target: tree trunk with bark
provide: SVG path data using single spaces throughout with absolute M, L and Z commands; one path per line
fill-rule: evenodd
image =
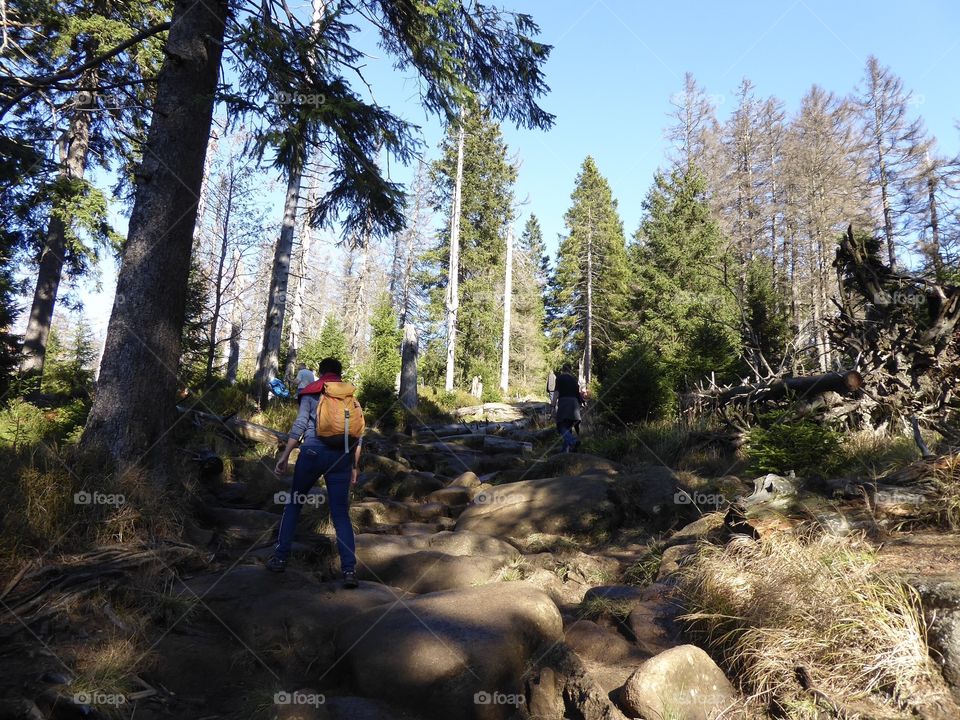
M 504 394 L 508 391 L 509 384 L 512 300 L 513 284 L 512 280 L 513 268 L 513 227 L 508 225 L 506 243 L 506 252 L 504 292 L 504 302 L 501 367 L 500 388 Z
M 457 165 L 451 214 L 450 244 L 448 278 L 446 297 L 446 311 L 447 347 L 445 381 L 445 390 L 452 391 L 454 386 L 457 321 L 459 302 L 459 241 L 465 133 L 462 121 L 458 133 Z
M 25 377 L 38 377 L 42 375 L 47 344 L 67 251 L 67 233 L 69 218 L 65 217 L 66 209 L 56 200 L 48 224 L 46 240 L 38 264 L 35 291 L 27 326 L 25 331 L 20 372 Z M 69 136 L 61 145 L 61 162 L 60 179 L 65 182 L 82 179 L 84 175 L 89 147 L 92 113 L 96 108 L 94 92 L 78 93 L 72 111 Z M 82 76 L 81 83 L 88 86 L 95 86 L 97 82 L 97 71 L 89 71 Z
M 289 173 L 281 233 L 275 248 L 267 305 L 262 344 L 259 352 L 255 380 L 258 396 L 258 402 L 261 408 L 265 407 L 269 396 L 269 382 L 277 376 L 279 368 L 279 353 L 286 305 L 290 263 L 292 251 L 302 173 L 298 160 Z
M 407 323 L 403 329 L 403 339 L 401 353 L 401 369 L 399 395 L 400 404 L 406 410 L 405 429 L 409 434 L 414 424 L 414 413 L 418 404 L 417 377 L 418 335 L 415 326 L 411 323 Z
M 367 313 L 368 307 L 366 301 L 370 246 L 372 239 L 372 227 L 369 221 L 365 225 L 363 231 L 355 240 L 350 252 L 359 251 L 359 258 L 356 262 L 351 256 L 351 264 L 355 269 L 351 290 L 352 297 L 350 303 L 349 348 L 353 365 L 360 365 L 365 346 L 364 331 L 367 325 Z
M 586 312 L 583 366 L 583 379 L 586 386 L 590 385 L 592 373 L 593 317 L 593 258 L 592 235 L 592 217 L 588 231 L 586 262 Z
M 218 343 L 217 335 L 221 313 L 223 308 L 224 282 L 224 274 L 229 249 L 230 233 L 230 226 L 235 186 L 235 179 L 231 160 L 231 166 L 226 184 L 226 196 L 223 200 L 224 205 L 221 221 L 221 240 L 214 280 L 214 296 L 210 322 L 205 373 L 205 384 L 209 385 L 212 379 Z
M 166 460 L 165 440 L 176 419 L 177 375 L 198 196 L 201 184 L 228 10 L 227 0 L 176 0 L 166 50 L 166 59 L 158 78 L 156 99 L 143 160 L 136 174 L 137 191 L 122 258 L 95 399 L 85 427 L 81 447 L 120 464 L 139 464 L 145 459 Z
M 307 280 L 306 276 L 309 266 L 309 257 L 313 242 L 313 234 L 306 213 L 301 225 L 301 246 L 297 261 L 296 284 L 288 340 L 288 353 L 284 376 L 291 382 L 296 373 L 298 354 L 301 343 L 304 299 Z M 316 185 L 311 185 L 307 195 L 307 208 L 312 207 L 316 200 Z

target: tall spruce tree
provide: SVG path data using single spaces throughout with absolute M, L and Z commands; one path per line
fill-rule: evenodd
M 536 215 L 531 214 L 525 225 L 514 256 L 514 302 L 512 311 L 511 368 L 511 384 L 528 392 L 532 391 L 541 392 L 546 369 L 546 345 L 544 333 L 545 319 L 545 308 L 544 297 L 547 287 L 549 263 L 540 225 Z
M 58 0 L 47 3 L 15 1 L 4 7 L 4 41 L 0 57 L 0 115 L 10 112 L 1 132 L 28 141 L 45 154 L 44 180 L 32 200 L 45 216 L 42 227 L 28 227 L 36 258 L 34 293 L 25 331 L 21 372 L 26 376 L 39 376 L 43 370 L 47 340 L 62 279 L 85 274 L 104 248 L 117 249 L 120 241 L 108 222 L 108 195 L 88 178 L 90 166 L 117 170 L 121 186 L 125 184 L 145 129 L 144 108 L 152 103 L 153 84 L 161 59 L 162 34 L 167 28 L 168 2 L 100 0 L 93 2 Z M 83 68 L 72 77 L 73 82 L 47 82 L 67 61 Z M 6 75 L 7 68 L 17 68 L 13 78 Z M 123 42 L 138 40 L 123 50 Z
M 338 360 L 342 363 L 344 378 L 351 374 L 351 368 L 349 347 L 342 321 L 339 317 L 333 314 L 327 314 L 319 334 L 306 340 L 299 352 L 299 359 L 309 367 L 315 370 L 322 359 L 330 357 Z
M 361 370 L 360 377 L 361 390 L 359 399 L 363 404 L 368 421 L 372 423 L 393 425 L 397 415 L 394 411 L 399 409 L 397 403 L 397 379 L 401 369 L 401 344 L 403 338 L 389 293 L 384 293 L 373 308 L 370 323 L 371 336 L 367 360 Z
M 512 189 L 517 172 L 507 159 L 507 148 L 498 125 L 485 110 L 477 109 L 465 114 L 459 261 L 459 307 L 457 315 L 455 369 L 456 385 L 463 387 L 469 384 L 469 378 L 480 375 L 486 387 L 495 388 L 499 379 L 502 318 L 502 295 L 505 253 L 505 227 L 512 217 Z M 433 175 L 437 190 L 437 209 L 448 218 L 452 210 L 457 158 L 457 129 L 452 125 L 442 146 L 443 156 L 434 164 Z M 446 273 L 450 250 L 449 222 L 440 236 L 440 244 L 431 254 L 435 269 L 433 286 L 432 315 L 437 321 L 442 315 L 441 299 L 447 286 Z
M 564 216 L 567 232 L 559 247 L 556 269 L 551 282 L 550 302 L 551 306 L 550 339 L 555 349 L 568 360 L 576 361 L 582 358 L 584 378 L 588 384 L 595 373 L 601 379 L 611 350 L 621 338 L 629 279 L 629 273 L 623 228 L 609 184 L 599 171 L 592 157 L 587 156 L 576 178 L 571 207 Z
M 635 342 L 655 349 L 673 390 L 678 391 L 715 371 L 721 380 L 736 368 L 740 346 L 740 314 L 729 278 L 725 277 L 726 260 L 724 256 L 726 241 L 710 212 L 706 198 L 705 180 L 695 167 L 684 171 L 679 169 L 655 175 L 655 182 L 644 203 L 645 214 L 635 235 L 631 250 L 637 274 L 633 304 L 638 325 Z

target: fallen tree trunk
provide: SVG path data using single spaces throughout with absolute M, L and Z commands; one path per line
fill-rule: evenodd
M 282 445 L 286 443 L 290 436 L 286 433 L 274 430 L 265 426 L 254 423 L 232 416 L 223 417 L 213 414 L 181 406 L 177 406 L 178 411 L 191 414 L 202 422 L 221 427 L 237 438 L 247 442 Z
M 820 375 L 787 378 L 773 382 L 739 385 L 712 393 L 705 393 L 700 396 L 714 399 L 720 407 L 731 404 L 755 404 L 785 400 L 795 400 L 810 399 L 828 392 L 833 392 L 843 396 L 851 396 L 863 387 L 864 379 L 858 371 L 849 371 L 845 373 L 834 372 Z

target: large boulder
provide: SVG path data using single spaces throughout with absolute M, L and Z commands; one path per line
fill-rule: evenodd
M 578 619 L 565 630 L 565 641 L 581 658 L 609 665 L 638 664 L 650 657 L 621 635 L 590 620 Z
M 444 481 L 431 472 L 413 472 L 404 476 L 397 489 L 397 497 L 407 499 L 407 498 L 420 499 L 425 497 L 431 493 L 444 487 Z
M 414 593 L 425 593 L 473 586 L 491 581 L 504 563 L 494 558 L 466 556 L 455 556 L 436 551 L 422 550 L 396 557 L 387 564 L 376 569 L 362 563 L 358 567 L 358 577 L 395 586 Z
M 546 458 L 534 461 L 503 473 L 510 480 L 551 478 L 560 476 L 593 475 L 614 476 L 622 470 L 622 466 L 605 458 L 583 453 L 560 453 Z
M 600 476 L 569 476 L 521 481 L 499 485 L 477 496 L 458 518 L 456 530 L 477 532 L 500 537 L 515 536 L 520 537 L 534 533 L 564 533 L 595 534 L 612 530 L 619 526 L 622 516 L 619 505 L 611 500 L 611 482 Z
M 733 705 L 736 700 L 736 692 L 724 673 L 703 650 L 693 645 L 682 645 L 663 652 L 644 662 L 627 681 L 621 693 L 622 705 L 629 716 L 652 719 L 693 720 L 711 720 L 723 709 Z
M 499 569 L 517 556 L 517 551 L 510 545 L 494 538 L 474 533 L 439 532 L 434 534 L 397 535 L 357 535 L 358 577 L 388 584 L 416 593 L 424 593 L 476 585 L 490 581 Z
M 360 470 L 366 472 L 372 472 L 381 473 L 393 480 L 399 479 L 401 475 L 410 471 L 409 465 L 403 462 L 369 452 L 365 452 L 361 454 L 360 463 Z
M 920 596 L 928 627 L 928 642 L 936 660 L 956 702 L 960 703 L 960 575 L 942 577 L 929 577 L 910 581 Z
M 461 487 L 469 489 L 475 488 L 481 484 L 481 481 L 475 473 L 471 471 L 461 472 L 454 480 L 449 483 L 448 487 Z
M 363 583 L 355 590 L 345 590 L 339 582 L 320 583 L 309 575 L 289 569 L 283 574 L 272 573 L 261 566 L 238 566 L 225 573 L 202 575 L 188 581 L 181 589 L 180 595 L 185 602 L 197 603 L 199 611 L 186 630 L 202 637 L 211 633 L 253 653 L 286 681 L 299 682 L 306 679 L 302 674 L 307 666 L 330 668 L 334 661 L 334 631 L 342 621 L 369 609 L 407 596 L 402 591 L 377 584 Z M 187 690 L 173 685 L 192 682 L 191 677 L 210 677 L 207 673 L 224 662 L 223 649 L 215 644 L 190 638 L 198 646 L 191 654 L 178 656 L 171 651 L 169 674 L 163 682 L 178 692 Z M 162 656 L 166 652 L 162 645 L 158 650 Z
M 693 520 L 698 514 L 696 508 L 686 502 L 686 497 L 681 493 L 678 479 L 668 467 L 647 463 L 633 470 L 628 474 L 621 474 L 612 480 L 612 498 L 619 506 L 623 514 L 625 524 L 630 526 L 641 525 L 653 530 L 664 530 L 685 520 Z
M 337 631 L 336 648 L 352 673 L 353 681 L 362 694 L 412 708 L 430 718 L 456 718 L 490 720 L 513 717 L 523 699 L 522 678 L 539 645 L 562 640 L 562 620 L 554 603 L 542 593 L 518 583 L 499 583 L 476 587 L 432 593 L 383 608 L 374 608 L 344 622 Z
M 470 488 L 459 486 L 449 486 L 432 492 L 425 498 L 427 502 L 438 502 L 448 506 L 464 505 L 470 502 L 471 498 Z

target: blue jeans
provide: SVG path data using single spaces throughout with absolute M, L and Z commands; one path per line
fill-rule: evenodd
M 571 451 L 575 446 L 577 442 L 577 438 L 574 432 L 574 428 L 578 423 L 573 420 L 563 420 L 557 422 L 557 428 L 563 440 L 562 451 L 567 452 Z
M 282 560 L 286 560 L 294 537 L 297 522 L 302 506 L 302 499 L 313 487 L 321 476 L 325 477 L 330 514 L 335 530 L 342 572 L 354 572 L 356 567 L 354 534 L 349 515 L 349 495 L 352 470 L 352 453 L 346 455 L 342 449 L 332 448 L 320 442 L 307 443 L 301 446 L 295 467 L 291 493 L 282 515 L 275 555 Z

